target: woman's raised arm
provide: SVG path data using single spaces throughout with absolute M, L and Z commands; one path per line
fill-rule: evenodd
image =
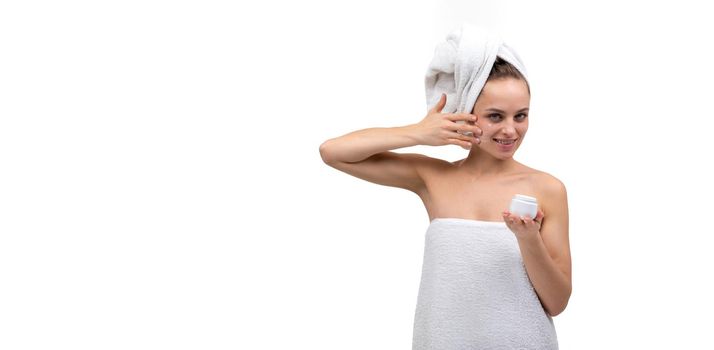
M 479 142 L 477 137 L 464 135 L 456 131 L 471 132 L 475 135 L 481 135 L 481 130 L 473 124 L 477 119 L 474 115 L 463 113 L 456 114 L 440 113 L 446 102 L 446 96 L 443 94 L 438 104 L 430 110 L 426 117 L 419 123 L 400 127 L 370 128 L 356 131 L 326 141 L 320 145 L 320 154 L 325 163 L 337 169 L 368 181 L 383 185 L 404 188 L 416 192 L 422 188 L 424 184 L 418 170 L 419 161 L 429 157 L 417 154 L 402 154 L 389 151 L 394 149 L 418 145 L 441 145 L 454 144 L 469 149 L 472 142 Z M 455 123 L 461 120 L 468 122 L 463 124 Z

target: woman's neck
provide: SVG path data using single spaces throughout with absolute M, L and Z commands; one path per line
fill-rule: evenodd
M 510 173 L 520 168 L 521 164 L 514 160 L 512 157 L 501 159 L 494 157 L 490 154 L 480 149 L 472 149 L 468 156 L 460 161 L 457 162 L 457 166 L 472 175 L 479 177 L 483 177 L 498 176 Z

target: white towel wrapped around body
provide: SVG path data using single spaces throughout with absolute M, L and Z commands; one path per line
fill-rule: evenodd
M 503 41 L 501 37 L 480 27 L 475 26 L 468 23 L 464 23 L 448 34 L 445 41 L 438 43 L 434 51 L 434 56 L 428 67 L 425 78 L 427 110 L 431 110 L 438 102 L 443 92 L 447 95 L 447 101 L 441 113 L 471 113 L 478 97 L 485 84 L 496 58 L 500 57 L 511 64 L 527 79 L 527 73 L 525 67 L 517 53 Z
M 545 310 L 529 278 L 517 239 L 504 222 L 475 220 L 458 218 L 433 218 L 425 233 L 422 271 L 414 316 L 412 350 L 514 349 L 555 350 L 559 348 L 555 324 L 552 318 Z

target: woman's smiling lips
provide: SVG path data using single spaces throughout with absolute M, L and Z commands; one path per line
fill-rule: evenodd
M 509 151 L 513 149 L 514 148 L 515 144 L 518 139 L 510 139 L 512 140 L 504 139 L 499 139 L 493 138 L 494 141 L 498 146 L 501 150 L 505 151 Z M 503 144 L 498 141 L 502 141 L 504 140 L 509 141 L 513 141 L 509 144 Z

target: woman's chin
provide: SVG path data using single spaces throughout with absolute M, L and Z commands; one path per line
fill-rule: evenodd
M 494 156 L 499 159 L 512 159 L 517 150 L 517 148 L 516 148 L 512 150 L 507 152 L 500 151 L 495 153 Z
M 502 149 L 498 147 L 496 149 L 478 146 L 478 152 L 484 152 L 489 154 L 496 159 L 500 159 L 504 160 L 513 158 L 514 155 L 519 148 L 520 144 L 516 144 L 511 149 L 507 150 Z M 468 153 L 472 153 L 471 151 Z

